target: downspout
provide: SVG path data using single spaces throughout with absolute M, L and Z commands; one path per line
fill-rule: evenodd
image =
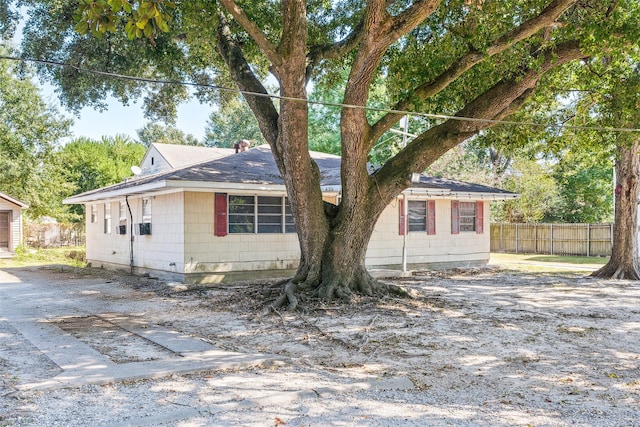
M 128 199 L 128 195 L 125 196 L 125 201 L 129 212 L 130 218 L 130 272 L 133 276 L 134 272 L 134 229 L 132 212 Z

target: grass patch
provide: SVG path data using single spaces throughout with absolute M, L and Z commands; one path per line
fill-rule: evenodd
M 503 268 L 522 271 L 553 272 L 570 272 L 575 266 L 575 271 L 584 272 L 586 267 L 595 270 L 608 262 L 608 257 L 563 256 L 530 254 L 519 254 L 491 253 L 490 260 L 490 264 L 497 265 Z
M 554 263 L 582 264 L 601 265 L 605 265 L 608 261 L 610 257 L 597 257 L 575 256 L 562 256 L 540 255 L 530 256 L 527 259 L 531 261 Z
M 16 248 L 15 257 L 0 259 L 0 268 L 8 268 L 51 265 L 65 265 L 82 268 L 86 267 L 85 256 L 85 246 L 77 247 L 52 248 L 46 249 L 35 249 L 22 247 Z

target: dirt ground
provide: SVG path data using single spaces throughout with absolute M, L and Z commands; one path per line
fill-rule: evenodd
M 276 297 L 280 289 L 265 281 L 184 290 L 153 280 L 89 269 L 39 268 L 16 269 L 9 272 L 26 282 L 40 281 L 61 292 L 97 299 L 103 312 L 116 312 L 199 337 L 221 349 L 247 353 L 258 352 L 278 356 L 283 364 L 235 372 L 207 372 L 111 385 L 81 387 L 73 390 L 19 391 L 20 384 L 53 376 L 59 369 L 28 343 L 20 342 L 0 311 L 0 387 L 0 426 L 21 425 L 372 425 L 401 425 L 640 426 L 640 283 L 594 279 L 581 272 L 520 272 L 493 267 L 483 269 L 419 272 L 409 278 L 388 280 L 409 290 L 414 298 L 360 298 L 349 306 L 304 300 L 308 313 L 288 312 L 264 313 L 264 307 Z M 116 363 L 154 359 L 164 351 L 135 336 L 128 336 L 98 316 L 75 314 L 53 319 L 60 328 L 112 358 Z M 254 396 L 292 393 L 301 389 L 374 380 L 381 378 L 409 378 L 412 388 L 388 391 L 345 391 L 323 398 L 301 397 L 251 408 L 223 406 Z M 199 411 L 175 416 L 172 422 L 139 421 L 152 414 L 175 412 L 189 408 Z

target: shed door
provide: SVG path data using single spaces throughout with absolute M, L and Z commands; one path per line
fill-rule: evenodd
M 10 212 L 0 212 L 0 251 L 9 251 L 10 235 Z

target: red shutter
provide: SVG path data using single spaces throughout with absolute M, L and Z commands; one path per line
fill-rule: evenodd
M 399 199 L 398 201 L 399 213 L 399 235 L 403 235 L 405 234 L 406 224 L 406 216 L 404 210 L 405 200 L 403 199 Z
M 227 219 L 227 193 L 215 193 L 214 204 L 214 232 L 215 236 L 226 236 L 228 232 Z
M 436 226 L 435 222 L 436 218 L 435 205 L 435 200 L 428 200 L 427 203 L 427 234 L 432 235 L 436 234 Z
M 452 201 L 451 204 L 451 233 L 454 234 L 459 234 L 460 230 L 460 226 L 459 205 L 459 201 Z
M 482 201 L 478 201 L 476 204 L 476 233 L 479 234 L 483 234 L 484 228 L 483 230 L 484 224 L 484 205 Z

